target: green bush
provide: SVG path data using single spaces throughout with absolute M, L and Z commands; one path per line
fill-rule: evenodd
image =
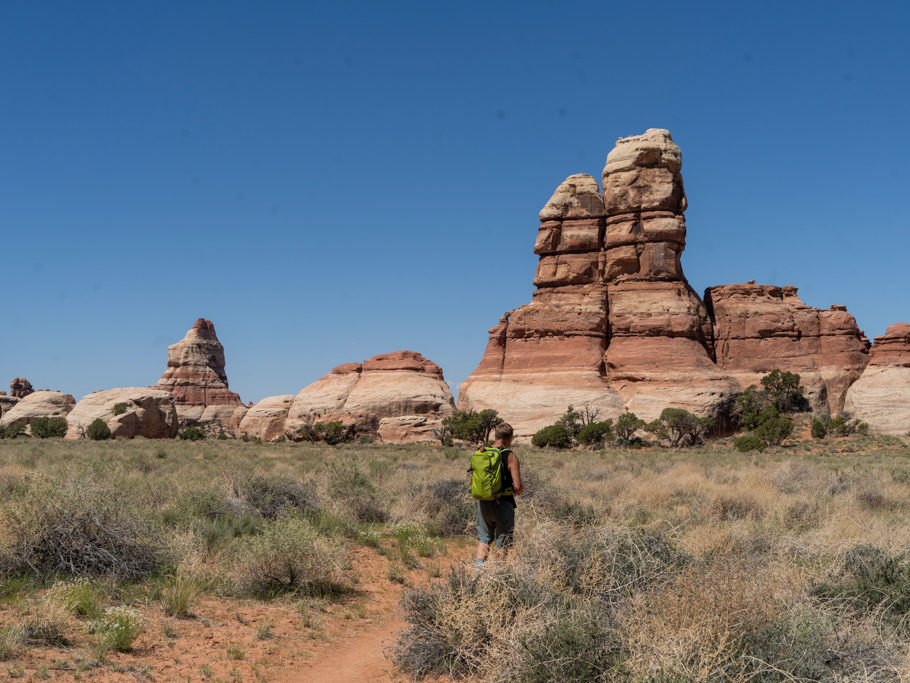
M 126 403 L 119 402 L 121 403 L 116 403 L 113 407 L 113 415 L 117 416 L 125 413 L 128 407 Z
M 811 434 L 814 439 L 823 439 L 826 437 L 828 429 L 825 421 L 817 417 L 813 417 L 811 425 Z
M 12 439 L 25 434 L 26 430 L 26 426 L 23 422 L 16 420 L 8 425 L 3 432 L 3 438 Z
M 96 418 L 88 427 L 86 430 L 86 436 L 90 439 L 96 441 L 105 440 L 111 438 L 111 431 L 106 422 L 100 418 Z
M 550 447 L 551 448 L 570 448 L 572 445 L 572 438 L 569 432 L 564 425 L 558 424 L 553 424 L 540 430 L 533 435 L 532 440 L 532 444 L 540 448 Z
M 181 440 L 198 441 L 206 439 L 206 433 L 202 428 L 195 426 L 190 426 L 182 430 L 178 435 Z
M 626 412 L 618 417 L 614 425 L 614 431 L 620 443 L 624 445 L 631 443 L 634 433 L 645 426 L 645 422 L 637 417 L 634 413 Z
M 134 641 L 144 629 L 145 622 L 142 616 L 138 611 L 128 607 L 108 607 L 100 619 L 90 624 L 90 631 L 97 634 L 99 645 L 105 649 L 111 649 L 122 652 L 129 652 Z
M 800 385 L 800 374 L 785 372 L 775 369 L 760 380 L 770 401 L 780 413 L 793 412 L 806 412 L 809 408 L 809 404 Z
M 40 438 L 62 437 L 66 434 L 67 428 L 67 422 L 64 418 L 58 417 L 41 417 L 34 419 L 31 423 L 31 435 Z
M 853 434 L 868 434 L 868 425 L 857 419 L 851 419 L 850 414 L 845 412 L 829 421 L 827 425 L 828 431 L 839 436 L 849 436 Z
M 298 439 L 312 443 L 316 443 L 323 442 L 330 445 L 337 445 L 341 443 L 352 441 L 354 437 L 354 432 L 353 425 L 346 426 L 340 421 L 332 421 L 327 423 L 317 422 L 312 418 L 298 429 Z
M 753 432 L 755 436 L 761 439 L 769 446 L 776 446 L 780 444 L 794 432 L 794 423 L 791 419 L 781 416 L 770 416 L 765 419 L 755 428 Z
M 580 430 L 577 436 L 578 442 L 583 445 L 594 448 L 600 448 L 608 441 L 612 440 L 613 436 L 613 422 L 611 418 L 606 420 L 598 422 L 593 422 L 586 425 Z
M 758 437 L 752 434 L 748 434 L 743 436 L 735 438 L 733 441 L 734 446 L 739 452 L 743 453 L 755 450 L 762 452 L 766 449 L 766 445 L 764 441 Z
M 235 542 L 229 570 L 233 587 L 238 594 L 264 598 L 269 598 L 284 593 L 311 594 L 326 594 L 336 592 L 342 588 L 346 556 L 340 545 L 321 536 L 309 522 L 300 516 L 290 515 L 267 524 L 260 535 L 244 537 Z
M 658 419 L 645 426 L 646 430 L 656 435 L 659 439 L 668 441 L 671 447 L 686 446 L 694 446 L 702 443 L 703 439 L 713 427 L 713 420 L 709 418 L 699 418 L 686 410 L 677 408 L 665 408 Z
M 503 421 L 494 409 L 486 409 L 479 412 L 455 410 L 451 415 L 443 420 L 443 427 L 439 435 L 443 445 L 448 445 L 447 439 L 451 437 L 474 444 L 489 443 L 492 430 Z

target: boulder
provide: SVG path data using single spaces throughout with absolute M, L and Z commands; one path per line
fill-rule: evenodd
M 24 398 L 33 392 L 33 388 L 30 382 L 23 377 L 17 377 L 12 380 L 10 386 L 10 396 L 16 398 Z
M 43 417 L 66 417 L 75 405 L 75 400 L 71 395 L 60 392 L 42 390 L 31 393 L 24 398 L 20 400 L 0 417 L 0 428 L 4 428 L 13 422 L 18 420 L 27 425 L 35 419 Z
M 798 373 L 812 409 L 818 412 L 834 415 L 843 411 L 845 396 L 850 385 L 858 379 L 869 361 L 869 342 L 845 307 L 836 305 L 826 310 L 810 307 L 799 299 L 796 287 L 747 283 L 709 287 L 704 294 L 713 322 L 717 365 L 739 381 L 741 386 L 759 385 L 762 376 L 775 369 Z
M 897 323 L 888 327 L 884 336 L 876 337 L 872 346 L 869 363 L 860 377 L 846 392 L 844 409 L 854 417 L 866 422 L 873 430 L 881 433 L 904 436 L 910 433 L 910 323 Z
M 239 433 L 244 436 L 265 441 L 274 441 L 284 437 L 285 424 L 288 413 L 295 396 L 292 394 L 267 397 L 258 402 L 248 409 L 239 425 Z
M 147 388 L 128 387 L 94 392 L 81 399 L 67 416 L 68 426 L 66 439 L 75 439 L 85 436 L 85 431 L 94 420 L 100 418 L 107 423 L 113 436 L 131 438 L 139 435 L 148 438 L 173 438 L 178 432 L 178 418 L 174 400 L 170 392 Z
M 170 392 L 173 396 L 181 426 L 202 426 L 214 431 L 221 429 L 233 433 L 237 431 L 246 409 L 238 394 L 229 390 L 225 367 L 224 347 L 218 339 L 212 322 L 199 317 L 181 341 L 169 346 L 167 368 L 157 384 L 153 388 Z
M 361 364 L 349 363 L 334 368 L 329 374 L 303 389 L 294 397 L 285 423 L 285 434 L 289 439 L 298 440 L 301 426 L 315 422 L 339 421 L 354 428 L 355 432 L 379 437 L 386 442 L 433 441 L 433 424 L 451 413 L 455 403 L 439 366 L 413 351 L 398 351 L 372 357 Z M 385 429 L 381 429 L 383 419 L 393 419 Z M 417 420 L 400 420 L 411 417 L 422 418 Z
M 18 403 L 19 399 L 18 398 L 6 395 L 6 392 L 0 392 L 0 417 L 4 414 Z

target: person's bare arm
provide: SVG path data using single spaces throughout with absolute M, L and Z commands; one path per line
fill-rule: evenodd
M 510 452 L 507 464 L 512 476 L 514 494 L 519 495 L 523 492 L 523 489 L 520 472 L 520 466 L 518 458 L 514 452 Z

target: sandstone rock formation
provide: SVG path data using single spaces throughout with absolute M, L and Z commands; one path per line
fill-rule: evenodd
M 18 403 L 19 399 L 11 396 L 6 395 L 5 391 L 0 393 L 0 417 L 4 414 Z
M 350 363 L 336 367 L 329 374 L 303 389 L 295 396 L 288 412 L 284 430 L 287 437 L 296 441 L 300 427 L 308 423 L 338 421 L 353 426 L 356 432 L 378 436 L 384 440 L 399 442 L 433 440 L 432 431 L 444 417 L 450 414 L 454 406 L 453 399 L 440 367 L 413 351 L 398 351 L 373 357 L 361 364 Z
M 796 286 L 781 287 L 749 283 L 709 287 L 704 294 L 713 320 L 717 365 L 739 381 L 741 386 L 758 385 L 762 376 L 775 369 L 798 373 L 813 410 L 833 415 L 841 413 L 848 387 L 859 378 L 869 360 L 868 351 L 869 343 L 845 307 L 836 305 L 827 310 L 820 310 L 807 305 L 798 298 Z
M 246 409 L 238 394 L 229 390 L 225 367 L 224 349 L 217 337 L 212 321 L 198 318 L 183 340 L 168 347 L 167 369 L 153 388 L 168 391 L 173 395 L 181 425 L 220 426 L 227 431 L 234 431 L 238 428 Z
M 12 380 L 10 386 L 10 396 L 17 398 L 24 398 L 34 391 L 30 382 L 23 377 L 17 377 Z
M 71 395 L 60 392 L 42 390 L 31 393 L 24 398 L 20 400 L 0 417 L 0 428 L 4 428 L 13 422 L 18 420 L 27 425 L 33 420 L 42 417 L 61 417 L 65 418 L 75 405 L 75 400 Z
M 148 438 L 173 438 L 178 432 L 178 418 L 173 397 L 169 392 L 155 389 L 130 387 L 93 392 L 81 399 L 67 416 L 68 427 L 65 439 L 74 439 L 83 437 L 88 426 L 97 418 L 103 419 L 108 425 L 113 436 L 131 438 L 139 435 Z
M 285 424 L 288 413 L 295 396 L 291 394 L 268 397 L 263 399 L 249 408 L 239 425 L 239 433 L 248 437 L 265 441 L 273 441 L 284 436 Z
M 465 409 L 495 408 L 523 437 L 552 422 L 570 405 L 597 407 L 603 417 L 614 417 L 628 409 L 647 419 L 656 418 L 664 407 L 673 406 L 720 418 L 739 390 L 737 383 L 713 363 L 713 332 L 705 306 L 684 278 L 679 259 L 685 244 L 685 197 L 681 175 L 681 153 L 666 130 L 651 129 L 643 135 L 620 139 L 608 158 L 603 174 L 603 195 L 591 175 L 572 175 L 560 185 L 542 211 L 535 252 L 540 255 L 532 302 L 506 314 L 490 332 L 488 346 L 479 366 L 459 388 L 459 407 Z
M 904 435 L 910 433 L 910 323 L 897 323 L 888 327 L 885 335 L 876 337 L 871 352 L 870 362 L 861 376 L 846 392 L 845 410 L 866 423 L 875 431 L 887 434 Z

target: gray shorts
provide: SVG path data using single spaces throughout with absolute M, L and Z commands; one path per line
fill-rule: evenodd
M 507 548 L 511 546 L 513 537 L 515 508 L 511 501 L 499 499 L 491 501 L 476 501 L 476 517 L 479 542 L 487 544 L 494 542 L 497 548 Z

